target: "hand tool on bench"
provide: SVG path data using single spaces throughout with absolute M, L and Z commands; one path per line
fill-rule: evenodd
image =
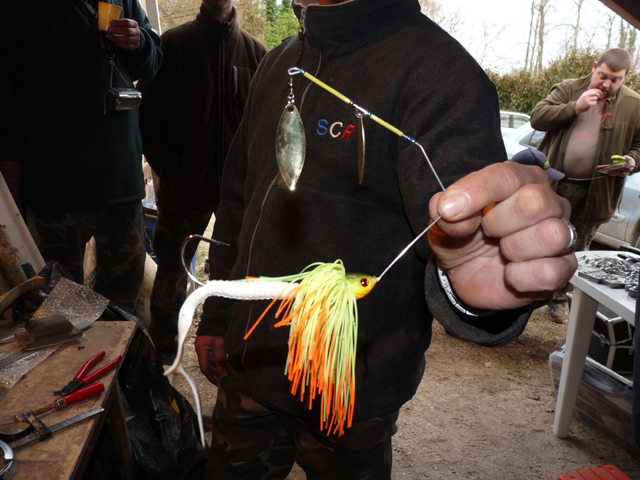
M 52 316 L 43 317 L 29 320 L 25 325 L 25 332 L 14 335 L 16 339 L 26 351 L 38 349 L 43 347 L 56 345 L 64 343 L 82 336 L 82 332 L 76 327 L 63 315 L 50 315 Z
M 105 352 L 102 351 L 91 358 L 83 365 L 74 377 L 73 380 L 60 390 L 52 393 L 56 396 L 63 395 L 68 395 L 104 376 L 115 368 L 120 362 L 122 358 L 122 355 L 118 355 L 115 359 L 103 367 L 90 374 L 86 373 L 101 360 L 105 357 Z
M 33 349 L 29 350 L 20 350 L 17 352 L 0 359 L 0 370 L 11 367 L 17 362 L 25 358 L 35 354 L 38 349 Z M 92 327 L 95 322 L 94 319 L 77 324 L 73 329 L 77 331 L 83 332 Z M 70 343 L 78 338 L 76 335 L 75 337 L 66 339 L 62 344 Z M 5 343 L 9 338 L 0 341 L 0 344 Z M 15 336 L 10 337 L 15 339 Z
M 85 421 L 98 414 L 104 412 L 104 408 L 98 407 L 58 423 L 48 428 L 52 434 L 66 429 L 74 425 Z M 27 446 L 42 440 L 35 432 L 10 443 L 10 447 L 14 450 Z
M 51 431 L 42 422 L 39 417 L 43 416 L 52 411 L 62 409 L 100 394 L 104 391 L 104 386 L 101 381 L 83 388 L 69 395 L 63 396 L 57 399 L 53 402 L 43 407 L 33 410 L 29 410 L 14 417 L 14 421 L 0 425 L 0 437 L 9 440 L 13 440 L 26 434 L 30 428 L 33 428 L 35 435 L 42 439 L 47 438 L 51 436 Z

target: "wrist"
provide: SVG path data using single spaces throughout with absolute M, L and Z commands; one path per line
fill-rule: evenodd
M 493 314 L 496 312 L 489 310 L 481 310 L 465 305 L 457 296 L 446 273 L 443 269 L 439 260 L 437 260 L 437 274 L 440 285 L 448 299 L 455 309 L 469 316 L 478 317 L 485 317 Z

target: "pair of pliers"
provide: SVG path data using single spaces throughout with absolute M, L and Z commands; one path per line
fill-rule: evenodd
M 91 358 L 81 367 L 71 382 L 70 382 L 59 391 L 53 392 L 54 396 L 66 396 L 92 383 L 99 378 L 101 378 L 115 368 L 122 359 L 122 355 L 120 355 L 103 367 L 90 374 L 87 375 L 88 371 L 100 361 L 105 356 L 105 352 L 103 351 Z

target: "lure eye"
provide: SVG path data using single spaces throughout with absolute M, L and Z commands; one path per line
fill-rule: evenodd
M 367 295 L 375 285 L 376 281 L 375 277 L 370 276 L 363 274 L 347 274 L 347 279 L 353 291 L 355 298 L 359 299 Z

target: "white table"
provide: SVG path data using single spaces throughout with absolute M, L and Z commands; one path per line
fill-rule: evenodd
M 568 436 L 578 391 L 590 343 L 598 306 L 602 304 L 631 324 L 635 325 L 635 309 L 636 299 L 630 297 L 624 289 L 613 289 L 578 276 L 579 271 L 594 270 L 587 266 L 579 268 L 570 281 L 574 288 L 572 301 L 567 328 L 566 345 L 560 380 L 553 428 L 553 432 L 557 437 L 564 438 Z M 579 259 L 585 256 L 595 256 L 604 257 L 615 256 L 617 252 L 607 251 L 588 251 L 575 253 Z

